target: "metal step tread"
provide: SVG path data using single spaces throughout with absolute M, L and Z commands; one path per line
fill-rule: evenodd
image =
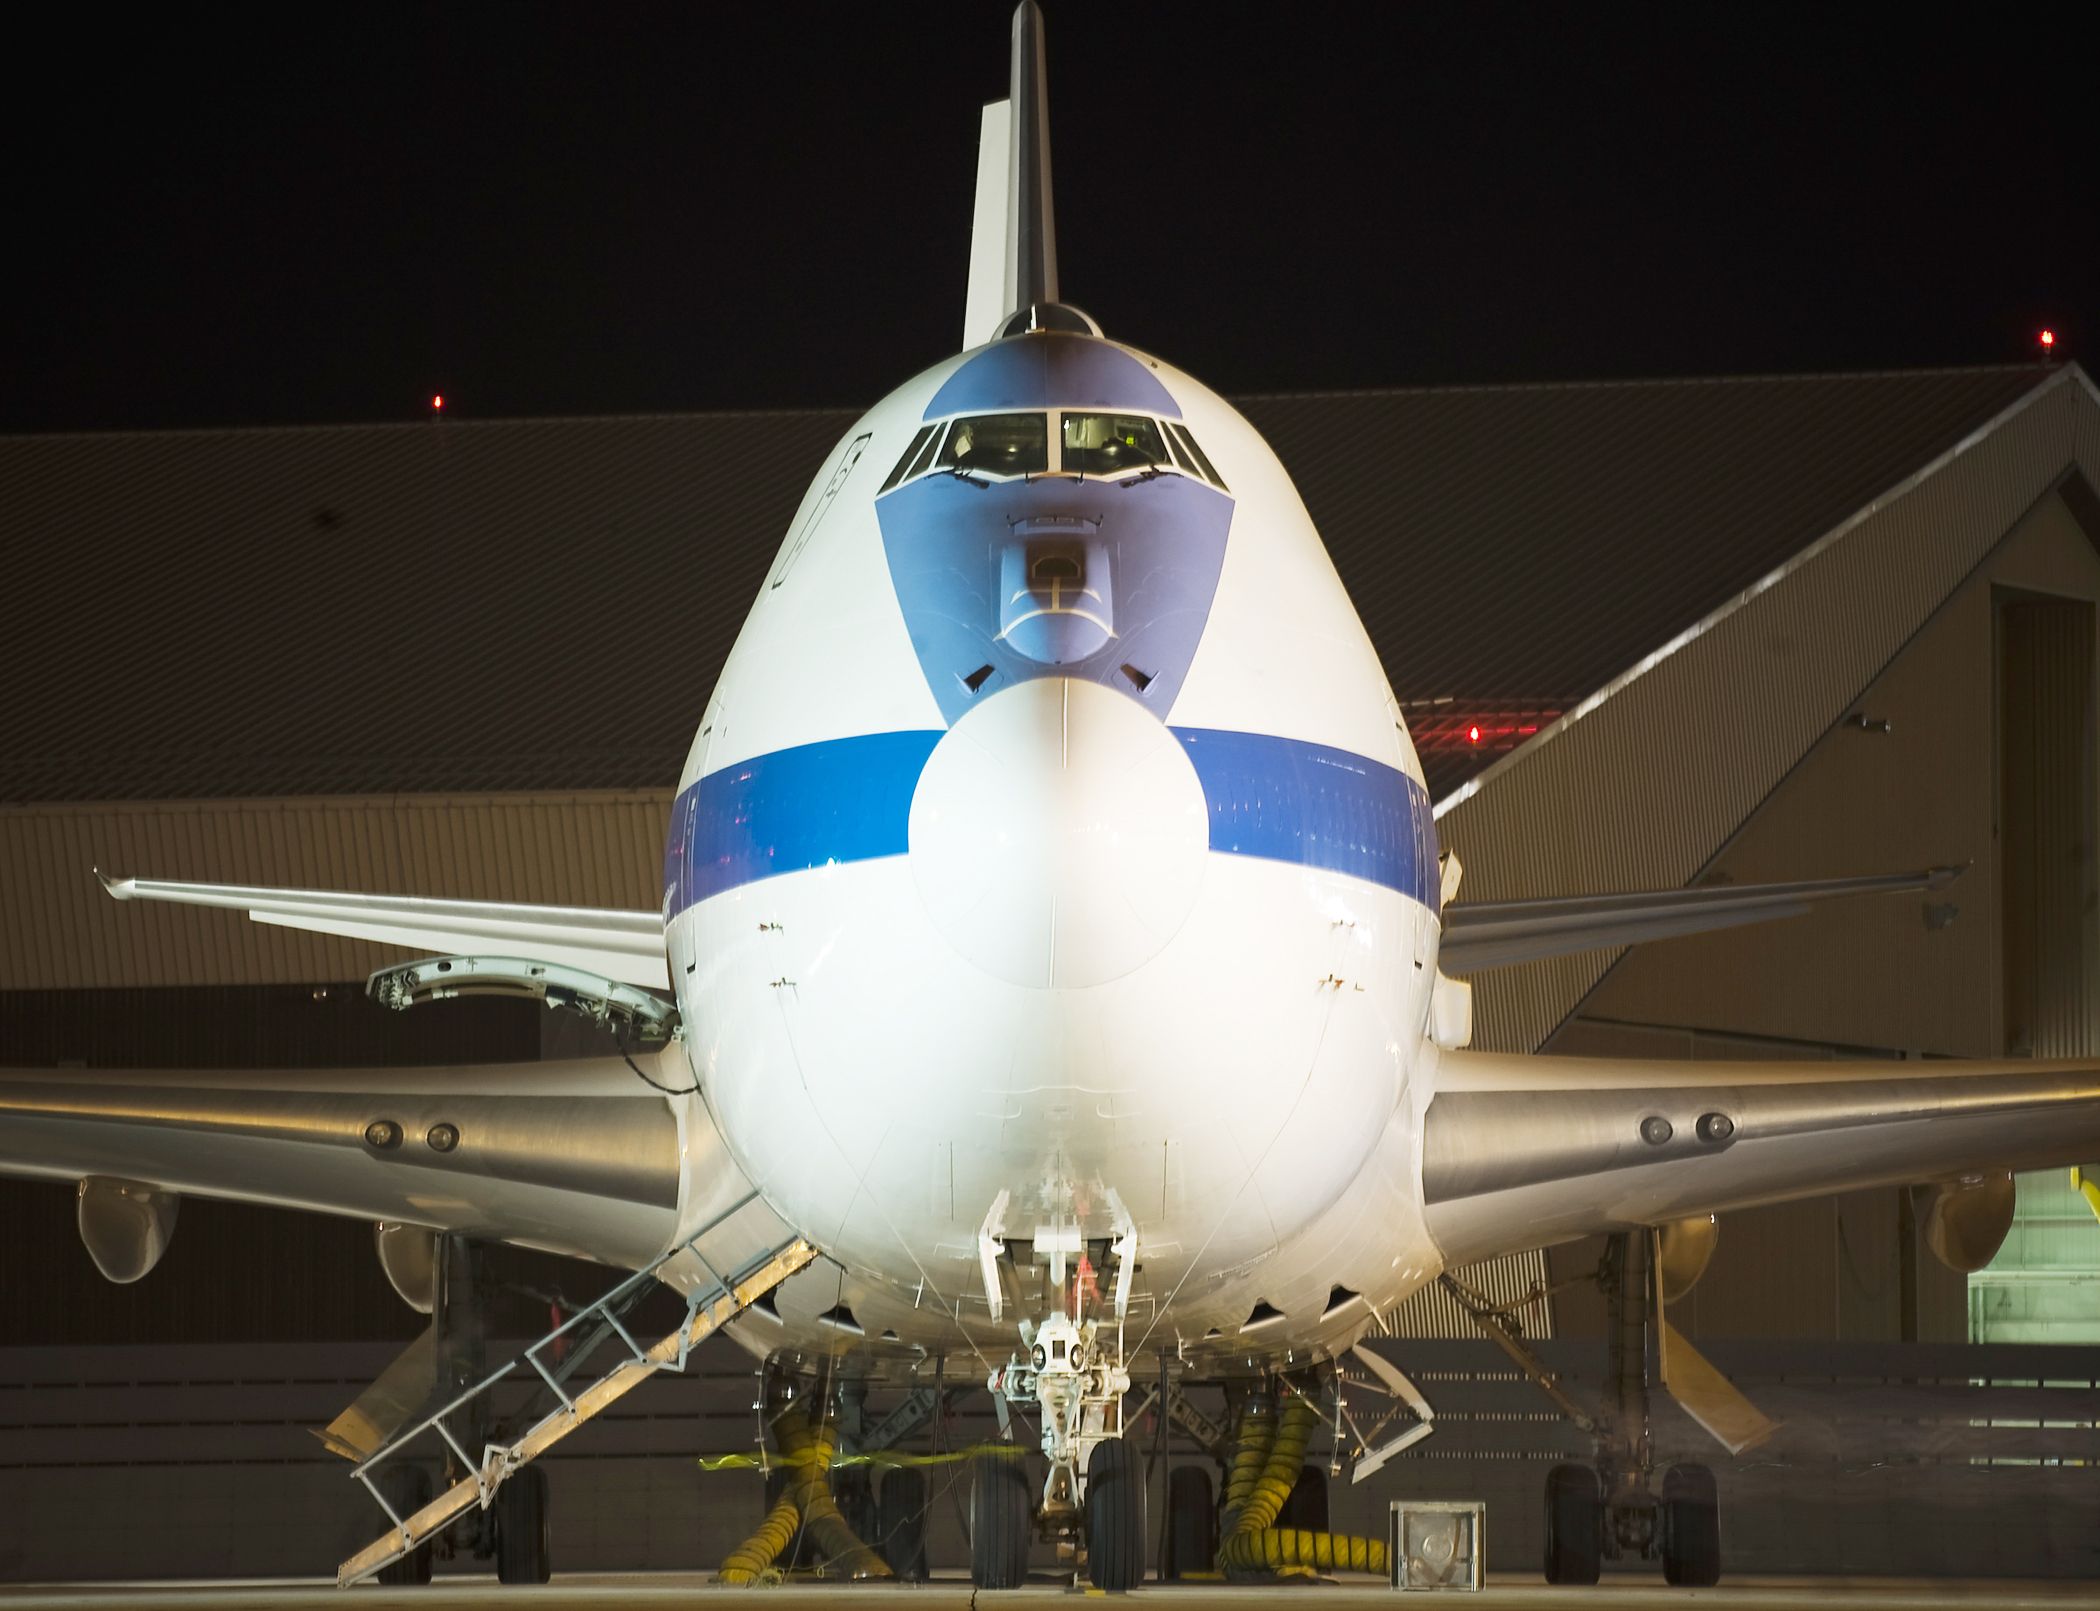
M 556 1386 L 561 1402 L 510 1445 L 489 1444 L 479 1467 L 409 1516 L 397 1517 L 382 1497 L 379 1501 L 396 1525 L 338 1567 L 338 1586 L 354 1584 L 408 1554 L 475 1505 L 488 1506 L 502 1481 L 665 1367 L 682 1368 L 687 1354 L 708 1336 L 817 1256 L 814 1247 L 797 1237 L 708 1301 L 696 1301 L 679 1327 L 643 1351 L 615 1321 L 615 1328 L 634 1352 L 574 1396 Z M 458 1400 L 366 1462 L 355 1474 L 371 1488 L 369 1470 L 423 1431 L 435 1429 L 465 1464 L 464 1456 L 442 1418 L 475 1392 L 485 1391 L 525 1362 L 538 1367 L 537 1350 L 559 1333 L 545 1338 Z M 605 1306 L 659 1266 L 653 1266 L 566 1323 L 562 1332 Z

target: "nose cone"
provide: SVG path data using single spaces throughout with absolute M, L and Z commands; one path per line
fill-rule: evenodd
M 1009 687 L 969 711 L 938 743 L 917 785 L 909 820 L 909 857 L 920 895 L 935 926 L 968 960 L 1001 979 L 1038 988 L 1079 988 L 1122 977 L 1156 955 L 1186 922 L 1205 873 L 1209 818 L 1202 787 L 1182 745 L 1165 726 L 1130 699 L 1090 680 L 1043 678 Z

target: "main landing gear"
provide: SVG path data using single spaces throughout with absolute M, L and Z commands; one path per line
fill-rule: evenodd
M 1594 1439 L 1595 1464 L 1561 1464 L 1550 1469 L 1545 1486 L 1544 1575 L 1550 1584 L 1596 1584 L 1605 1560 L 1660 1559 L 1666 1582 L 1687 1587 L 1713 1586 L 1721 1575 L 1721 1542 L 1717 1488 L 1711 1468 L 1697 1463 L 1678 1463 L 1657 1476 L 1649 1426 L 1650 1359 L 1662 1336 L 1653 1236 L 1645 1231 L 1613 1236 L 1597 1277 L 1608 1308 L 1608 1378 L 1605 1405 L 1593 1417 L 1568 1397 L 1525 1342 L 1510 1311 L 1489 1306 L 1447 1276 L 1442 1279 L 1485 1332 L 1515 1358 L 1573 1423 Z

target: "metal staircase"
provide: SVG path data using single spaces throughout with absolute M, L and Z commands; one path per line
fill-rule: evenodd
M 662 1369 L 682 1370 L 691 1349 L 816 1256 L 816 1250 L 798 1237 L 768 1251 L 737 1276 L 719 1276 L 699 1253 L 699 1242 L 756 1199 L 755 1193 L 735 1204 L 694 1237 L 628 1278 L 420 1423 L 399 1434 L 350 1473 L 368 1489 L 392 1524 L 378 1539 L 339 1565 L 338 1586 L 355 1584 L 413 1551 L 475 1506 L 489 1507 L 502 1481 Z M 511 1443 L 488 1443 L 477 1462 L 446 1422 L 464 1407 L 516 1375 L 528 1366 L 556 1403 Z M 429 1503 L 403 1517 L 372 1480 L 376 1470 L 426 1433 L 435 1433 L 465 1475 Z M 680 1258 L 696 1264 L 711 1280 L 688 1296 L 685 1318 L 676 1330 L 644 1349 L 621 1319 L 664 1266 Z M 573 1389 L 573 1378 L 598 1341 L 615 1335 L 625 1346 L 625 1356 L 585 1388 Z M 551 1370 L 541 1354 L 563 1339 L 577 1350 Z

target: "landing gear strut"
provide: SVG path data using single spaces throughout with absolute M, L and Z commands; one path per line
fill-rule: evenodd
M 1050 1464 L 1035 1522 L 1040 1532 L 1084 1549 L 1089 1580 L 1097 1589 L 1127 1591 L 1142 1581 L 1144 1566 L 1144 1483 L 1136 1453 L 1124 1436 L 1123 1401 L 1132 1384 L 1124 1365 L 1122 1332 L 1136 1250 L 1136 1229 L 1111 1193 L 1118 1221 L 1116 1238 L 1103 1249 L 1115 1262 L 1112 1331 L 1104 1335 L 1103 1322 L 1084 1313 L 1086 1295 L 1095 1289 L 1094 1269 L 1084 1245 L 1060 1226 L 1037 1238 L 1039 1251 L 1047 1253 L 1056 1308 L 1037 1326 L 1021 1322 L 1022 1353 L 990 1372 L 986 1383 L 1002 1407 L 1009 1402 L 1033 1403 L 1040 1413 L 1041 1449 Z M 1004 1501 L 988 1497 L 985 1522 L 996 1527 Z M 978 1552 L 973 1537 L 973 1577 L 979 1586 L 997 1586 L 978 1573 Z M 1003 1194 L 987 1221 L 987 1238 L 1004 1207 Z M 972 1491 L 995 1493 L 983 1473 Z M 1067 1254 L 1077 1254 L 1077 1266 L 1067 1278 Z M 1003 1564 L 987 1559 L 987 1571 Z
M 1511 1307 L 1496 1307 L 1447 1275 L 1440 1279 L 1488 1337 L 1508 1352 L 1572 1423 L 1594 1439 L 1595 1466 L 1564 1464 L 1551 1468 L 1545 1488 L 1544 1576 L 1552 1584 L 1595 1584 L 1604 1560 L 1660 1559 L 1667 1582 L 1684 1586 L 1712 1586 L 1720 1577 L 1720 1532 L 1716 1483 L 1709 1467 L 1685 1462 L 1668 1468 L 1658 1493 L 1649 1421 L 1650 1363 L 1662 1341 L 1660 1285 L 1655 1265 L 1653 1233 L 1644 1231 L 1614 1235 L 1595 1277 L 1608 1306 L 1608 1380 L 1604 1404 L 1593 1417 L 1569 1396 L 1529 1346 Z
M 1720 1576 L 1720 1540 L 1716 1483 L 1709 1467 L 1682 1463 L 1667 1470 L 1658 1494 L 1649 1422 L 1650 1356 L 1659 1339 L 1659 1300 L 1649 1232 L 1614 1235 L 1598 1276 L 1608 1307 L 1608 1396 L 1594 1427 L 1597 1467 L 1558 1466 L 1549 1475 L 1546 1497 L 1545 1575 L 1553 1583 L 1596 1583 L 1602 1559 L 1660 1558 L 1667 1581 L 1676 1586 L 1712 1586 Z

